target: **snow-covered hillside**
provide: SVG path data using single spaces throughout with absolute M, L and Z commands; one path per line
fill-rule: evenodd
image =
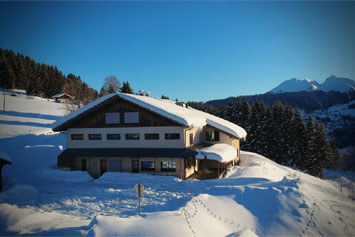
M 0 94 L 0 137 L 2 138 L 28 134 L 39 134 L 48 132 L 52 132 L 51 128 L 51 124 L 59 118 L 64 115 L 65 112 L 64 105 L 60 103 L 56 103 L 51 100 L 33 96 L 27 96 L 22 93 L 11 93 L 7 92 L 7 96 L 5 98 L 2 91 Z M 4 98 L 5 100 L 5 113 L 4 110 Z M 10 96 L 10 94 L 17 95 L 15 96 Z
M 311 113 L 312 117 L 315 119 L 321 120 L 322 124 L 326 127 L 328 132 L 332 132 L 335 129 L 342 128 L 347 121 L 347 120 L 344 119 L 344 116 L 347 116 L 354 120 L 355 116 L 355 101 L 351 101 L 351 102 L 345 104 L 332 106 L 325 110 L 316 110 Z
M 309 79 L 301 80 L 302 79 L 292 78 L 294 79 L 287 80 L 283 82 L 279 85 L 270 91 L 270 92 L 275 93 L 289 92 L 308 91 L 317 90 L 317 89 L 319 85 L 317 82 Z
M 41 135 L 34 127 L 41 123 L 46 124 L 50 118 L 45 121 L 37 121 L 32 124 L 27 124 L 29 131 L 17 124 L 3 123 L 4 119 L 0 120 L 0 126 L 7 126 L 13 137 L 0 138 L 0 151 L 11 155 L 13 164 L 4 166 L 3 171 L 5 191 L 0 194 L 0 235 L 28 234 L 39 235 L 55 235 L 150 236 L 242 236 L 269 235 L 290 236 L 339 235 L 351 236 L 355 231 L 355 206 L 348 188 L 343 188 L 341 193 L 337 181 L 319 179 L 277 164 L 255 153 L 241 152 L 241 165 L 231 168 L 224 179 L 199 181 L 191 180 L 182 181 L 175 177 L 125 173 L 107 173 L 98 179 L 94 179 L 85 172 L 67 172 L 56 169 L 56 157 L 65 147 L 65 134 L 48 133 L 47 129 Z M 41 110 L 31 109 L 31 119 L 40 119 L 43 114 L 50 116 L 59 116 L 57 104 L 38 100 Z M 142 183 L 145 187 L 142 210 L 143 216 L 138 216 L 136 193 L 133 188 L 136 183 Z M 22 97 L 16 110 L 18 119 L 29 119 L 27 106 L 30 101 Z
M 308 91 L 319 90 L 328 92 L 329 91 L 340 91 L 338 92 L 355 91 L 355 81 L 350 79 L 345 78 L 337 77 L 333 75 L 326 79 L 323 83 L 319 84 L 319 83 L 313 80 L 307 79 L 303 80 L 295 78 L 285 81 L 273 89 L 268 92 L 274 93 L 291 92 Z

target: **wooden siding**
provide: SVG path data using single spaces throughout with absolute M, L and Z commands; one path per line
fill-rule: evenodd
M 114 97 L 87 111 L 75 118 L 69 121 L 62 126 L 56 129 L 62 131 L 66 130 L 69 128 L 94 128 L 117 127 L 131 127 L 172 126 L 184 126 L 176 122 L 149 110 L 139 106 L 131 102 L 127 101 L 123 99 L 118 96 L 114 96 Z M 120 124 L 105 124 L 105 112 L 120 112 Z M 124 112 L 139 112 L 139 123 L 124 123 Z

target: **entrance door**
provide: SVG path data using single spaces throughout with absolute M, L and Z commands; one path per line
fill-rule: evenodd
M 82 163 L 81 161 L 82 165 L 82 171 L 87 171 L 87 163 L 86 159 L 82 159 Z
M 137 173 L 139 172 L 139 160 L 132 160 L 132 172 Z
M 105 159 L 101 160 L 100 161 L 100 167 L 101 175 L 105 173 L 106 171 L 107 173 L 107 160 Z

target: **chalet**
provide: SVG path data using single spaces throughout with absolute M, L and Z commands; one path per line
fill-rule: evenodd
M 64 103 L 69 102 L 69 101 L 74 99 L 74 97 L 68 94 L 64 93 L 58 93 L 60 94 L 53 95 L 52 98 L 57 102 Z
M 87 171 L 94 177 L 98 177 L 106 172 L 142 172 L 156 174 L 174 175 L 185 179 L 193 175 L 201 173 L 209 173 L 216 177 L 220 176 L 226 168 L 239 162 L 240 156 L 240 140 L 246 137 L 246 131 L 237 125 L 207 113 L 190 108 L 184 104 L 173 101 L 145 96 L 120 93 L 114 93 L 102 97 L 61 119 L 53 123 L 53 131 L 66 132 L 67 140 L 67 148 L 58 157 L 57 163 L 59 168 L 66 170 L 78 170 Z

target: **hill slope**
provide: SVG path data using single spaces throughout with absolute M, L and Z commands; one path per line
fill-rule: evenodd
M 67 172 L 56 169 L 56 157 L 66 147 L 65 134 L 54 133 L 34 134 L 23 131 L 18 133 L 23 135 L 0 139 L 0 151 L 7 153 L 12 157 L 13 164 L 5 166 L 3 170 L 5 189 L 0 195 L 0 235 L 24 234 L 45 235 L 118 235 L 125 236 L 132 235 L 185 236 L 220 236 L 233 235 L 237 236 L 270 235 L 306 236 L 313 235 L 352 235 L 355 230 L 355 206 L 349 196 L 349 190 L 345 187 L 341 193 L 336 182 L 316 178 L 277 164 L 255 153 L 241 152 L 242 161 L 240 165 L 232 168 L 224 179 L 199 181 L 195 180 L 182 181 L 174 177 L 124 173 L 107 173 L 95 180 L 85 172 Z M 144 197 L 142 201 L 143 216 L 137 216 L 137 199 L 133 188 L 136 183 L 142 183 L 145 187 Z M 42 108 L 48 111 L 47 115 L 56 110 L 53 103 L 43 103 Z M 27 114 L 23 109 L 28 102 L 24 97 L 17 111 L 18 115 Z M 44 114 L 37 114 L 34 108 L 31 118 L 38 119 Z M 16 130 L 22 128 L 16 125 L 6 124 Z M 349 179 L 343 178 L 343 183 L 349 183 Z

